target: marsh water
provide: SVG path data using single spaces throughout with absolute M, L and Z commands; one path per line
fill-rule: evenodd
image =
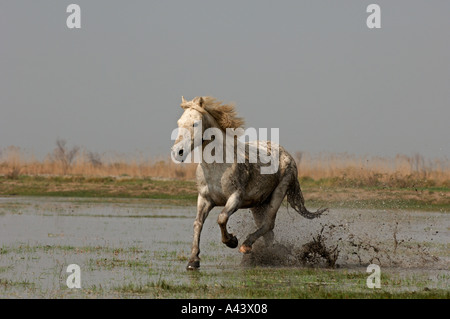
M 164 281 L 176 285 L 202 284 L 207 285 L 241 284 L 249 270 L 262 269 L 261 277 L 267 269 L 283 272 L 284 279 L 299 269 L 310 268 L 329 271 L 326 262 L 312 252 L 305 253 L 306 244 L 320 240 L 323 246 L 336 254 L 336 262 L 330 271 L 359 273 L 364 280 L 367 265 L 376 263 L 382 270 L 400 278 L 409 278 L 407 287 L 385 287 L 395 290 L 422 288 L 448 289 L 450 274 L 450 219 L 448 213 L 331 208 L 330 212 L 316 220 L 306 220 L 284 205 L 279 211 L 275 229 L 276 249 L 267 250 L 262 239 L 256 243 L 252 254 L 243 256 L 237 249 L 229 249 L 221 243 L 220 232 L 216 221 L 220 208 L 215 208 L 210 214 L 203 229 L 201 240 L 201 270 L 193 274 L 184 270 L 189 256 L 192 234 L 192 226 L 196 213 L 195 206 L 168 205 L 164 201 L 135 199 L 21 198 L 0 198 L 0 298 L 31 297 L 111 296 L 146 297 L 145 293 L 136 295 L 136 289 L 125 289 Z M 249 210 L 239 210 L 230 218 L 229 229 L 241 242 L 255 227 Z M 68 264 L 80 265 L 82 288 L 75 292 L 66 286 Z M 361 287 L 351 289 L 367 289 L 361 279 Z

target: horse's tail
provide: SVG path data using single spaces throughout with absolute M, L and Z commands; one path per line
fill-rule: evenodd
M 316 212 L 311 212 L 307 210 L 304 204 L 304 199 L 301 190 L 299 182 L 296 176 L 295 177 L 288 188 L 287 195 L 287 200 L 291 207 L 304 217 L 309 219 L 313 219 L 322 216 L 320 215 L 329 209 L 327 208 L 318 209 Z

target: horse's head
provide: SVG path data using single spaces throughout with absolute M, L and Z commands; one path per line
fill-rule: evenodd
M 204 130 L 203 115 L 206 111 L 204 109 L 204 101 L 202 97 L 197 97 L 191 101 L 186 101 L 183 96 L 181 106 L 185 111 L 177 122 L 178 126 L 178 134 L 173 147 L 172 148 L 172 158 L 180 162 L 184 162 L 187 157 L 194 149 L 202 144 L 202 135 Z

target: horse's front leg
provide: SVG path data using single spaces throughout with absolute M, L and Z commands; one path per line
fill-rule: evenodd
M 201 195 L 199 195 L 197 205 L 197 214 L 196 218 L 194 222 L 194 231 L 191 255 L 187 266 L 187 270 L 197 270 L 200 266 L 200 259 L 199 257 L 200 251 L 199 247 L 200 243 L 200 236 L 204 222 L 206 219 L 209 213 L 214 206 L 212 202 Z
M 241 204 L 241 195 L 237 192 L 231 195 L 227 201 L 225 206 L 221 213 L 219 214 L 218 219 L 218 223 L 220 227 L 222 235 L 222 242 L 231 248 L 236 248 L 238 244 L 237 238 L 232 234 L 228 233 L 227 228 L 227 223 L 229 218 L 232 214 L 238 210 Z

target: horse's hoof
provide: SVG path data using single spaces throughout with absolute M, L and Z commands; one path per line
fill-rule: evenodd
M 236 236 L 232 236 L 232 238 L 225 243 L 227 247 L 232 248 L 236 248 L 238 245 L 238 240 Z
M 252 246 L 248 246 L 243 244 L 243 245 L 240 246 L 239 251 L 244 254 L 247 254 L 251 252 L 252 248 Z
M 200 266 L 200 261 L 197 260 L 197 261 L 188 262 L 188 264 L 186 268 L 188 270 L 198 270 L 198 269 Z

